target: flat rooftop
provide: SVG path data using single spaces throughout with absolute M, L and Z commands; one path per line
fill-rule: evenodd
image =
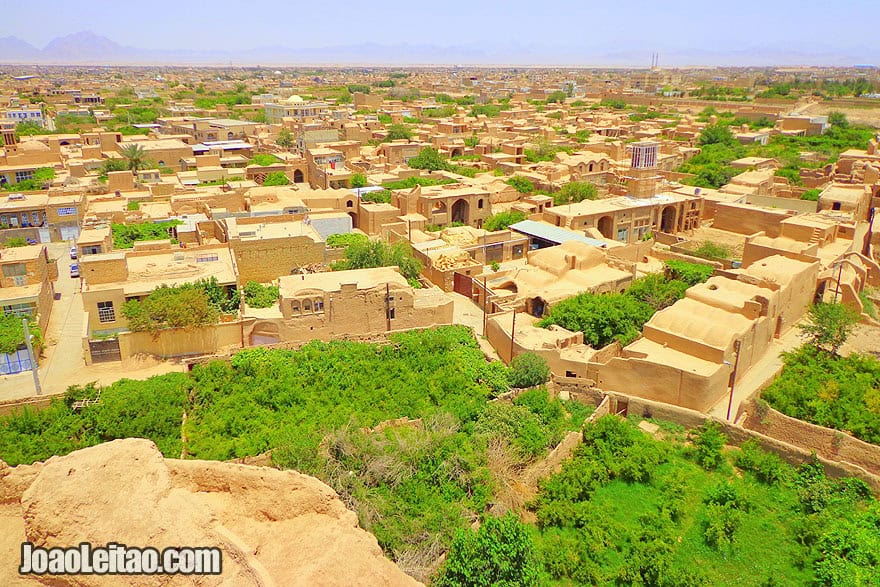
M 542 222 L 530 220 L 526 220 L 510 225 L 510 229 L 519 233 L 538 238 L 559 244 L 571 241 L 577 241 L 601 248 L 606 248 L 607 244 L 602 240 L 591 238 L 579 233 Z
M 310 291 L 333 292 L 340 291 L 343 285 L 355 285 L 358 290 L 369 289 L 387 283 L 404 287 L 409 287 L 407 280 L 400 274 L 397 267 L 382 267 L 376 268 L 326 272 L 296 276 L 280 276 L 279 281 L 280 294 L 282 298 L 294 297 L 302 292 Z

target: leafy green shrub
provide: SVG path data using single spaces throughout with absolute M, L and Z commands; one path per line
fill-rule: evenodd
M 167 328 L 186 328 L 216 323 L 219 318 L 219 311 L 210 302 L 204 292 L 193 288 L 175 288 L 163 285 L 157 288 L 142 301 L 134 299 L 126 301 L 121 312 L 128 320 L 129 329 L 136 332 L 141 331 L 155 332 Z
M 284 172 L 272 172 L 267 175 L 263 182 L 262 186 L 279 186 L 288 185 L 291 183 L 290 179 L 286 176 Z
M 869 355 L 851 354 L 843 358 L 805 345 L 794 351 L 784 354 L 784 367 L 781 375 L 763 391 L 762 397 L 770 406 L 786 415 L 819 425 L 845 431 L 866 442 L 880 445 L 880 361 Z
M 248 165 L 252 165 L 267 166 L 276 164 L 282 162 L 282 160 L 276 156 L 271 154 L 265 153 L 257 153 L 248 161 Z
M 520 388 L 531 387 L 545 383 L 550 378 L 550 369 L 545 359 L 537 354 L 530 352 L 525 352 L 514 357 L 510 364 L 510 368 L 508 380 L 511 387 Z
M 580 202 L 584 200 L 594 200 L 598 198 L 598 189 L 593 183 L 573 181 L 565 184 L 559 191 L 552 194 L 554 205 L 561 205 Z
M 353 244 L 364 245 L 370 240 L 366 235 L 359 233 L 346 233 L 344 234 L 333 234 L 328 236 L 326 240 L 326 245 L 332 247 L 339 248 L 343 248 Z
M 386 182 L 381 185 L 388 190 L 394 190 L 411 189 L 416 186 L 424 186 L 445 185 L 457 183 L 455 180 L 447 178 L 431 178 L 415 177 L 414 176 L 406 178 L 407 179 Z
M 810 344 L 818 349 L 825 350 L 833 354 L 843 345 L 851 331 L 860 320 L 858 312 L 849 306 L 842 303 L 818 303 L 810 307 L 806 322 L 798 325 L 804 336 L 808 338 Z
M 271 307 L 278 302 L 279 296 L 279 287 L 271 285 L 264 285 L 254 281 L 248 281 L 244 288 L 245 300 L 248 305 L 253 308 L 266 308 Z
M 400 242 L 390 245 L 383 241 L 356 241 L 346 245 L 345 258 L 332 264 L 332 270 L 345 270 L 397 266 L 402 274 L 414 287 L 418 287 L 418 280 L 421 270 L 421 263 L 413 257 L 408 243 Z
M 629 344 L 639 336 L 643 325 L 649 320 L 653 313 L 651 306 L 629 295 L 617 293 L 605 294 L 582 293 L 562 301 L 550 308 L 549 313 L 536 324 L 540 327 L 546 328 L 554 324 L 561 326 L 567 330 L 584 332 L 584 342 L 595 348 L 601 348 L 615 341 L 623 345 Z
M 716 469 L 724 460 L 722 450 L 727 441 L 727 437 L 716 423 L 707 421 L 704 425 L 692 432 L 693 443 L 696 450 L 695 455 L 697 461 L 704 469 Z
M 764 483 L 774 485 L 784 481 L 789 468 L 777 455 L 761 450 L 755 439 L 751 439 L 741 445 L 739 451 L 735 457 L 735 465 L 741 469 L 753 472 L 758 479 Z
M 178 220 L 170 220 L 172 221 L 157 222 L 155 223 L 149 222 L 137 224 L 112 224 L 111 229 L 114 249 L 121 249 L 132 248 L 135 242 L 141 241 L 158 240 L 163 240 L 172 238 L 172 228 L 183 223 Z
M 667 260 L 665 263 L 666 271 L 670 278 L 682 281 L 691 286 L 707 281 L 714 271 L 714 267 L 697 263 L 692 263 L 680 260 Z
M 13 237 L 5 239 L 7 240 L 1 244 L 5 248 L 16 248 L 21 247 L 28 246 L 27 240 L 23 237 Z
M 675 279 L 669 280 L 661 273 L 654 273 L 635 279 L 627 290 L 626 294 L 649 305 L 656 311 L 669 306 L 683 298 L 688 287 L 687 283 Z
M 521 176 L 513 176 L 504 182 L 516 189 L 519 193 L 528 194 L 535 192 L 535 185 L 528 179 Z
M 483 228 L 488 231 L 506 230 L 511 225 L 522 221 L 526 219 L 526 214 L 518 210 L 508 210 L 510 211 L 500 212 L 491 216 L 484 221 Z
M 704 241 L 693 251 L 693 255 L 709 259 L 728 259 L 733 255 L 732 250 L 726 245 L 717 243 L 710 241 Z
M 18 349 L 25 345 L 25 341 L 23 325 L 21 316 L 10 314 L 0 314 L 0 353 L 13 353 Z M 41 346 L 42 342 L 41 330 L 36 322 L 30 319 L 28 326 L 29 332 L 34 338 L 32 342 L 37 347 Z
M 361 195 L 361 201 L 365 203 L 391 203 L 392 192 L 386 188 L 382 190 L 376 190 L 365 193 Z
M 477 531 L 461 530 L 456 533 L 444 564 L 437 578 L 432 584 L 442 587 L 459 587 L 493 585 L 526 586 L 537 585 L 539 576 L 539 566 L 534 545 L 527 529 L 512 513 L 502 518 L 488 517 Z

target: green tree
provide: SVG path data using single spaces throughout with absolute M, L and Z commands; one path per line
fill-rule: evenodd
M 546 101 L 548 104 L 553 103 L 558 103 L 563 104 L 568 96 L 567 96 L 566 92 L 562 91 L 555 91 L 548 96 Z
M 278 302 L 279 296 L 279 286 L 263 285 L 254 281 L 248 281 L 245 285 L 244 290 L 245 300 L 248 306 L 255 308 L 266 308 L 271 307 Z
M 736 139 L 728 126 L 720 123 L 707 126 L 701 133 L 698 143 L 702 146 L 715 144 L 732 145 L 736 143 Z
M 538 584 L 539 566 L 534 545 L 526 526 L 511 513 L 502 518 L 489 517 L 476 532 L 469 530 L 460 530 L 456 534 L 439 575 L 433 583 L 439 587 L 480 587 L 492 585 L 502 587 L 525 587 Z
M 849 126 L 849 122 L 847 117 L 845 113 L 838 111 L 831 111 L 828 115 L 828 121 L 831 125 L 843 128 L 847 128 Z
M 580 202 L 584 200 L 595 200 L 598 196 L 598 192 L 596 187 L 593 183 L 573 181 L 563 185 L 561 189 L 552 195 L 555 205 L 561 205 Z
M 354 241 L 346 247 L 345 258 L 332 264 L 332 270 L 346 270 L 395 266 L 399 267 L 401 273 L 414 287 L 418 287 L 418 280 L 421 270 L 421 263 L 412 256 L 411 250 L 406 242 L 400 242 L 390 245 L 383 241 Z
M 265 186 L 279 186 L 288 185 L 291 183 L 288 177 L 282 172 L 272 172 L 267 175 L 262 185 Z
M 290 130 L 286 128 L 282 128 L 276 140 L 276 144 L 280 147 L 285 149 L 289 149 L 293 146 L 294 142 L 292 134 Z
M 146 158 L 146 153 L 144 147 L 138 143 L 132 143 L 122 148 L 120 153 L 127 162 L 127 168 L 136 174 L 138 170 L 146 168 L 148 164 Z
M 488 231 L 492 231 L 505 230 L 511 225 L 526 219 L 526 214 L 518 210 L 511 210 L 504 212 L 500 212 L 487 218 L 483 225 L 483 228 Z
M 843 303 L 819 303 L 812 306 L 807 314 L 807 322 L 798 326 L 810 344 L 819 349 L 825 350 L 835 355 L 860 319 L 859 313 Z
M 133 331 L 145 331 L 154 333 L 167 328 L 186 328 L 216 323 L 219 318 L 219 312 L 209 299 L 204 291 L 196 288 L 175 288 L 163 285 L 152 292 L 142 301 L 130 300 L 123 305 L 122 312 L 129 322 L 129 329 Z
M 510 364 L 510 369 L 508 375 L 508 381 L 511 387 L 518 388 L 523 388 L 536 386 L 545 383 L 550 377 L 550 369 L 546 360 L 542 357 L 532 352 L 525 352 L 514 357 Z
M 703 426 L 694 431 L 692 440 L 696 451 L 696 460 L 706 469 L 715 469 L 722 463 L 724 458 L 722 452 L 723 448 L 727 442 L 727 436 L 722 432 L 717 424 L 708 420 Z
M 411 168 L 418 169 L 422 169 L 430 171 L 449 170 L 450 164 L 440 154 L 437 150 L 430 147 L 425 147 L 420 150 L 418 155 L 409 159 L 407 163 Z
M 528 194 L 535 192 L 535 185 L 528 179 L 521 176 L 513 176 L 504 182 L 516 189 L 519 193 Z
M 385 141 L 387 142 L 404 139 L 408 140 L 412 138 L 413 134 L 409 127 L 403 124 L 391 124 L 388 128 L 388 132 Z
M 368 183 L 367 179 L 365 175 L 361 173 L 354 173 L 351 179 L 351 188 L 360 188 L 367 187 Z
M 555 324 L 572 331 L 584 332 L 584 341 L 594 348 L 601 348 L 614 341 L 618 341 L 623 345 L 629 344 L 639 336 L 644 323 L 648 321 L 655 311 L 651 306 L 628 295 L 619 293 L 605 294 L 594 294 L 585 292 L 558 303 L 549 309 L 549 314 L 538 322 L 538 326 L 545 328 Z

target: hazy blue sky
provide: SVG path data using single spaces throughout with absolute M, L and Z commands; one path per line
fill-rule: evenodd
M 246 49 L 276 45 L 305 48 L 373 42 L 384 45 L 413 44 L 480 46 L 496 50 L 512 46 L 535 50 L 564 48 L 608 52 L 627 48 L 650 50 L 756 51 L 766 48 L 778 51 L 845 52 L 872 60 L 876 54 L 876 27 L 880 17 L 880 0 L 735 0 L 717 8 L 713 0 L 632 0 L 628 1 L 562 0 L 551 1 L 441 0 L 433 3 L 415 0 L 351 1 L 212 0 L 199 2 L 162 0 L 135 2 L 99 0 L 72 1 L 22 0 L 4 2 L 0 36 L 14 35 L 41 48 L 52 38 L 87 29 L 128 46 L 155 49 Z

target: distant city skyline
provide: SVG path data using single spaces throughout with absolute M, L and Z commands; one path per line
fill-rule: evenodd
M 825 0 L 744 0 L 721 9 L 708 3 L 696 6 L 689 0 L 667 0 L 663 3 L 633 0 L 623 5 L 619 3 L 565 0 L 553 3 L 448 0 L 431 6 L 400 0 L 387 0 L 377 7 L 361 2 L 309 3 L 305 4 L 268 0 L 252 5 L 220 0 L 208 4 L 163 0 L 134 5 L 96 0 L 84 5 L 59 1 L 36 0 L 7 5 L 0 26 L 0 37 L 16 37 L 41 50 L 54 39 L 87 30 L 125 47 L 164 52 L 169 60 L 174 52 L 240 54 L 252 52 L 255 59 L 271 59 L 275 48 L 281 62 L 291 56 L 283 51 L 364 46 L 363 62 L 374 61 L 369 47 L 396 48 L 394 63 L 425 63 L 434 50 L 438 62 L 497 63 L 649 65 L 652 52 L 660 53 L 660 65 L 806 64 L 837 65 L 880 62 L 880 49 L 872 41 L 872 28 L 880 18 L 880 5 L 874 0 L 852 0 L 831 4 Z M 407 62 L 407 49 L 417 57 Z

